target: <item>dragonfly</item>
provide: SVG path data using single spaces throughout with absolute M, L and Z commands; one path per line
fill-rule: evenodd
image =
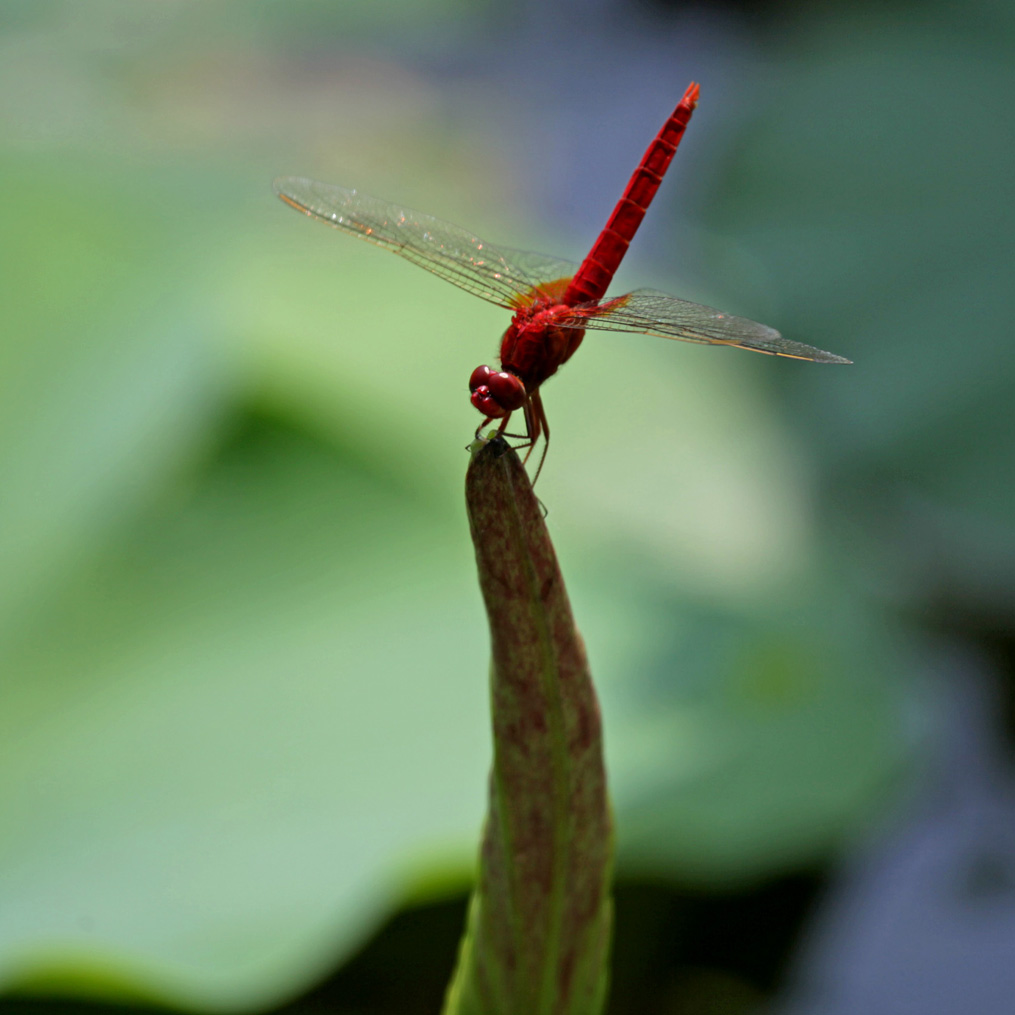
M 465 229 L 349 189 L 300 177 L 282 177 L 274 180 L 274 191 L 291 207 L 326 224 L 394 252 L 471 293 L 514 313 L 500 344 L 500 365 L 479 365 L 470 376 L 471 403 L 484 417 L 476 433 L 498 420 L 497 433 L 504 434 L 513 412 L 522 411 L 525 427 L 524 446 L 531 450 L 542 435 L 544 464 L 550 429 L 539 389 L 577 351 L 587 330 L 640 333 L 697 343 L 730 346 L 783 357 L 827 363 L 851 363 L 846 358 L 786 338 L 769 326 L 646 288 L 607 298 L 607 290 L 670 164 L 699 100 L 699 85 L 692 83 L 641 159 L 607 223 L 581 264 L 488 243 Z

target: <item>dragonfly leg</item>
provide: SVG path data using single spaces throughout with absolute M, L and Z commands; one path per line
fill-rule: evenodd
M 526 426 L 525 444 L 516 449 L 527 448 L 522 464 L 526 464 L 541 434 L 541 423 L 540 414 L 535 407 L 540 404 L 538 390 L 527 398 L 523 408 Z
M 497 436 L 521 440 L 523 443 L 515 447 L 516 451 L 526 450 L 522 463 L 526 464 L 541 436 L 544 440 L 544 445 L 533 483 L 537 480 L 543 466 L 548 449 L 549 435 L 549 427 L 539 391 L 535 391 L 531 394 L 522 407 L 525 423 L 525 434 L 506 432 L 511 413 L 501 418 L 497 430 Z M 497 417 L 486 417 L 476 432 L 477 439 L 481 437 L 483 429 Z
M 550 429 L 541 398 L 541 393 L 537 390 L 532 394 L 531 399 L 533 410 L 537 425 L 537 430 L 542 432 L 544 440 L 544 445 L 537 469 L 532 481 L 533 487 L 538 480 L 548 451 L 550 435 Z

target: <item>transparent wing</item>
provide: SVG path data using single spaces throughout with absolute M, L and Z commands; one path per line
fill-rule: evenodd
M 567 261 L 489 244 L 465 230 L 432 217 L 376 199 L 349 189 L 298 177 L 285 177 L 274 180 L 274 190 L 285 202 L 298 210 L 331 226 L 390 250 L 470 292 L 502 307 L 513 308 L 539 294 L 552 283 L 573 276 L 578 267 Z
M 774 355 L 830 363 L 851 363 L 849 359 L 782 337 L 778 331 L 756 322 L 683 300 L 649 289 L 642 289 L 620 297 L 605 300 L 597 306 L 575 309 L 586 313 L 575 316 L 574 324 L 598 330 L 643 333 L 698 343 L 728 345 Z

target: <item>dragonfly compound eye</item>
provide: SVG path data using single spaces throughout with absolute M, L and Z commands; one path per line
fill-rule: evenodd
M 479 366 L 473 373 L 470 379 L 471 402 L 476 408 L 490 418 L 502 417 L 521 407 L 525 400 L 526 394 L 524 386 L 517 376 L 506 371 L 496 371 L 488 366 Z

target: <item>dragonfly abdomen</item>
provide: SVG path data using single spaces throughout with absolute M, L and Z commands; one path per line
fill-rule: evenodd
M 697 103 L 700 88 L 692 82 L 676 108 L 646 151 L 605 227 L 563 296 L 563 302 L 572 306 L 601 299 L 604 295 L 670 164 Z

